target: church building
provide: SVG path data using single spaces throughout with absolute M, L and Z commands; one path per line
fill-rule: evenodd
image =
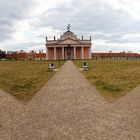
M 70 23 L 67 27 L 67 31 L 62 35 L 61 35 L 59 39 L 58 38 L 57 40 L 55 36 L 53 40 L 48 40 L 46 36 L 46 59 L 49 60 L 64 60 L 81 59 L 91 59 L 91 47 L 92 45 L 91 40 L 91 36 L 89 40 L 84 40 L 82 35 L 81 39 L 77 38 L 77 34 L 76 36 L 70 29 Z

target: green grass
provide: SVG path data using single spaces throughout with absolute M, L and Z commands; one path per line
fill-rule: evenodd
M 29 101 L 51 77 L 55 72 L 50 72 L 47 70 L 49 62 L 50 63 L 52 62 L 50 61 L 0 61 L 0 88 L 10 93 L 17 98 L 23 101 Z M 63 63 L 64 65 L 64 61 L 61 61 L 60 66 L 58 62 L 59 61 L 53 61 L 56 67 L 60 67 Z
M 100 92 L 108 101 L 112 102 L 118 99 L 122 96 L 123 96 L 133 89 L 140 85 L 140 61 L 138 60 L 89 60 L 87 61 L 90 67 L 91 68 L 87 71 L 82 71 L 82 72 L 85 76 Z M 84 61 L 76 60 L 77 61 L 73 61 L 78 67 L 82 67 Z

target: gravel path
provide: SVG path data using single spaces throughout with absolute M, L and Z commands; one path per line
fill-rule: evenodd
M 136 88 L 130 93 L 126 96 L 122 98 L 118 101 L 114 103 L 108 103 L 95 89 L 84 77 L 78 70 L 71 61 L 67 61 L 62 67 L 48 82 L 36 95 L 27 105 L 23 105 L 23 104 L 4 92 L 0 90 L 0 140 L 139 140 L 140 138 L 140 87 Z

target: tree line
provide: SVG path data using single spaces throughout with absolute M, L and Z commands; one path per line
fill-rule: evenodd
M 5 59 L 6 57 L 6 51 L 4 51 L 0 49 L 0 59 Z

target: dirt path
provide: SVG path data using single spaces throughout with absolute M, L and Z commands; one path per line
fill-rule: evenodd
M 105 101 L 103 97 L 95 90 L 77 69 L 71 61 L 67 61 L 62 67 L 36 95 L 30 103 L 26 105 L 24 105 L 17 101 L 9 95 L 4 93 L 1 90 L 0 99 L 0 140 L 53 140 L 93 140 L 139 140 L 140 138 L 140 86 L 134 90 L 129 94 L 115 103 L 111 104 Z

